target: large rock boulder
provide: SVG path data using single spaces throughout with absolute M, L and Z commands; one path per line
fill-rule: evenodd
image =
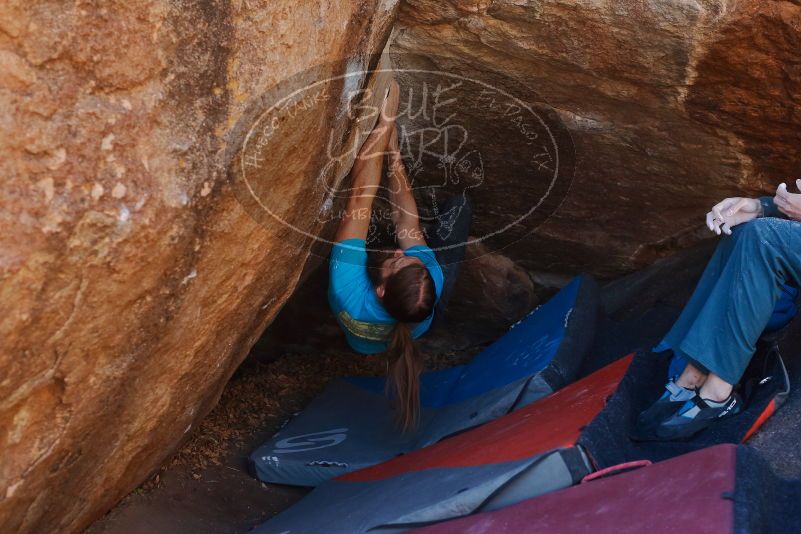
M 398 2 L 257 0 L 142 0 L 75 3 L 12 0 L 0 9 L 0 199 L 0 532 L 76 532 L 143 480 L 181 441 L 216 402 L 224 384 L 293 289 L 311 244 L 297 229 L 316 233 L 324 220 L 317 215 L 331 197 L 321 180 L 340 181 L 352 162 L 351 151 L 332 161 L 319 155 L 357 143 L 371 124 L 368 107 L 350 105 L 361 88 L 385 82 L 369 76 L 336 77 L 368 67 L 387 42 Z M 308 82 L 333 78 L 318 85 L 324 98 L 283 106 L 267 123 L 281 135 L 269 136 L 264 111 L 305 78 L 279 83 L 313 66 Z M 271 217 L 262 217 L 246 202 L 245 169 L 259 199 L 272 202 Z M 364 100 L 374 104 L 383 87 Z
M 438 114 L 471 135 L 472 148 L 482 155 L 486 172 L 482 183 L 472 190 L 476 215 L 474 234 L 488 236 L 513 222 L 504 233 L 494 235 L 494 246 L 530 270 L 545 274 L 588 271 L 608 277 L 636 268 L 699 239 L 703 216 L 712 203 L 725 196 L 772 191 L 778 183 L 796 174 L 801 156 L 801 63 L 801 4 L 789 1 L 670 0 L 655 2 L 636 0 L 408 0 L 403 4 L 392 51 L 404 68 L 403 85 L 419 92 L 424 85 L 448 87 Z M 553 132 L 569 132 L 542 147 L 547 156 L 561 155 L 559 191 L 528 221 L 518 217 L 543 198 L 548 176 L 537 175 L 538 160 L 525 161 L 531 154 L 515 127 L 524 117 L 518 113 L 526 102 L 544 122 L 532 132 L 544 140 L 543 125 Z M 442 179 L 430 164 L 417 176 L 423 184 Z M 417 132 L 426 116 L 419 114 L 402 118 Z M 500 89 L 505 89 L 520 101 L 507 107 Z M 483 83 L 463 82 L 447 84 L 455 75 Z
M 368 108 L 383 94 L 381 78 L 358 75 L 384 46 L 394 20 L 396 1 L 182 0 L 120 0 L 74 4 L 12 0 L 0 11 L 0 199 L 0 532 L 75 532 L 114 503 L 159 464 L 214 404 L 224 383 L 292 291 L 317 234 L 327 235 L 342 199 L 334 193 L 352 161 L 354 148 L 373 122 Z M 491 255 L 463 272 L 511 272 L 495 284 L 521 295 L 496 310 L 507 321 L 532 302 L 534 288 L 510 258 L 544 281 L 583 270 L 610 276 L 636 268 L 698 239 L 702 215 L 720 196 L 765 192 L 795 172 L 801 151 L 801 66 L 801 6 L 794 1 L 641 0 L 406 0 L 393 46 L 404 88 L 418 90 L 406 100 L 436 113 L 405 113 L 400 124 L 423 135 L 406 139 L 424 158 L 407 161 L 416 183 L 469 193 L 475 205 L 474 244 Z M 507 294 L 473 287 L 476 303 Z M 421 194 L 421 202 L 436 211 L 436 198 Z

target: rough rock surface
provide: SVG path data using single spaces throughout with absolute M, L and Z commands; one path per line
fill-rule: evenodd
M 573 179 L 561 205 L 525 239 L 525 228 L 513 228 L 501 239 L 504 253 L 534 272 L 569 273 L 585 270 L 606 276 L 626 272 L 699 239 L 702 217 L 714 201 L 729 195 L 773 191 L 779 183 L 797 175 L 801 150 L 801 5 L 795 1 L 670 0 L 657 2 L 638 0 L 407 0 L 403 5 L 392 50 L 395 56 L 404 56 L 404 67 L 475 76 L 492 86 L 514 86 L 514 93 L 523 100 L 553 111 L 572 138 L 575 168 Z M 528 184 L 519 156 L 502 153 L 515 143 L 492 118 L 489 102 L 476 91 L 457 94 L 459 102 L 444 108 L 443 117 L 459 106 L 457 118 L 471 132 L 499 128 L 484 144 L 484 159 L 510 160 L 505 172 L 488 173 L 483 184 L 473 192 L 477 229 L 493 230 L 521 205 L 534 204 L 543 192 Z M 420 87 L 433 76 L 421 72 L 405 74 L 405 87 Z M 432 182 L 437 178 L 423 172 L 419 180 Z
M 521 319 L 541 302 L 541 296 L 548 290 L 539 286 L 532 281 L 529 273 L 503 254 L 489 252 L 482 244 L 475 244 L 467 247 L 465 261 L 460 270 L 451 300 L 448 303 L 443 329 L 454 335 L 461 337 L 468 344 L 491 342 L 501 335 L 513 324 Z
M 76 532 L 148 476 L 216 402 L 225 383 L 292 290 L 309 251 L 309 241 L 268 218 L 255 222 L 236 194 L 246 135 L 268 102 L 264 95 L 279 82 L 314 65 L 346 59 L 349 71 L 362 67 L 383 48 L 395 19 L 397 2 L 254 0 L 155 0 L 65 2 L 11 0 L 0 13 L 0 265 L 0 532 Z M 263 141 L 263 157 L 253 169 L 267 199 L 280 200 L 286 220 L 314 231 L 327 194 L 318 179 L 326 161 L 316 156 L 332 137 L 335 150 L 353 142 L 370 121 L 355 121 L 368 112 L 346 113 L 351 91 L 379 81 L 359 79 L 349 84 L 339 79 L 322 86 L 331 98 L 284 112 L 280 118 L 281 134 Z M 327 169 L 336 181 L 353 161 L 346 155 Z M 341 75 L 345 67 L 332 62 L 316 74 Z
M 274 122 L 261 120 L 275 97 L 288 95 L 299 83 L 359 70 L 384 44 L 394 20 L 396 1 L 156 0 L 63 2 L 10 0 L 0 12 L 0 279 L 0 532 L 69 532 L 79 530 L 152 472 L 214 404 L 224 383 L 293 289 L 312 245 L 298 231 L 316 233 L 335 209 L 329 194 L 350 164 L 356 133 L 370 126 L 348 95 L 369 81 L 334 79 L 323 86 L 326 98 L 284 106 Z M 553 193 L 541 183 L 519 178 L 543 160 L 519 158 L 521 141 L 506 136 L 515 122 L 486 121 L 493 99 L 476 100 L 474 90 L 458 90 L 461 120 L 485 152 L 483 161 L 470 151 L 446 170 L 471 189 L 479 236 L 509 226 L 487 244 L 543 278 L 586 270 L 608 277 L 638 267 L 697 239 L 701 214 L 720 196 L 766 191 L 795 173 L 801 154 L 801 6 L 796 1 L 732 0 L 405 0 L 394 48 L 403 66 L 479 77 L 487 84 L 507 89 L 531 105 L 555 133 L 552 146 L 563 147 L 563 179 Z M 516 217 L 543 196 L 549 196 L 538 216 L 518 224 Z M 432 165 L 411 170 L 421 184 L 440 179 Z M 406 71 L 404 87 L 422 87 L 431 75 Z M 289 83 L 279 83 L 316 64 L 322 67 Z M 278 225 L 256 198 L 285 222 Z

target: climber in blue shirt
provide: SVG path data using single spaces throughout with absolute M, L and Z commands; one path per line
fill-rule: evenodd
M 329 266 L 329 303 L 351 347 L 363 354 L 386 352 L 388 357 L 388 382 L 398 410 L 400 424 L 407 431 L 415 426 L 419 411 L 419 375 L 423 366 L 422 355 L 413 340 L 428 331 L 435 314 L 440 313 L 455 279 L 455 274 L 463 255 L 469 229 L 470 207 L 465 197 L 461 203 L 452 198 L 442 208 L 445 213 L 453 213 L 446 234 L 439 228 L 422 228 L 415 199 L 401 158 L 395 121 L 399 100 L 399 85 L 392 80 L 377 124 L 359 151 L 351 173 L 351 192 L 336 235 Z M 381 186 L 384 156 L 389 162 L 388 192 L 397 249 L 380 253 L 367 251 L 368 231 L 371 227 L 374 200 Z M 426 242 L 436 243 L 437 253 Z
M 705 219 L 709 230 L 723 237 L 707 266 L 691 298 L 659 347 L 672 349 L 677 357 L 689 362 L 680 374 L 669 380 L 661 397 L 639 416 L 632 438 L 643 440 L 672 440 L 689 438 L 722 418 L 736 414 L 742 409 L 742 402 L 734 391 L 754 353 L 757 340 L 768 325 L 777 303 L 787 289 L 786 284 L 801 287 L 801 194 L 787 192 L 786 184 L 780 184 L 774 197 L 750 198 L 728 198 L 713 207 Z M 801 179 L 795 183 L 801 192 Z

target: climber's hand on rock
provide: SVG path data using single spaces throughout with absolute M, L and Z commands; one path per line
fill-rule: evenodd
M 788 192 L 786 184 L 782 182 L 777 189 L 774 199 L 774 203 L 779 210 L 790 218 L 796 220 L 801 220 L 801 194 Z M 801 190 L 801 180 L 796 180 L 796 185 L 800 192 Z
M 711 211 L 706 214 L 706 224 L 710 231 L 714 232 L 718 235 L 722 234 L 731 235 L 731 229 L 735 226 L 749 221 L 758 217 L 761 209 L 760 201 L 757 199 L 738 197 L 727 198 L 714 206 Z

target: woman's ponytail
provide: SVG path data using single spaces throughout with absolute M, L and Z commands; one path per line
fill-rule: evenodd
M 412 329 L 432 314 L 436 298 L 434 282 L 427 269 L 421 264 L 412 264 L 401 269 L 386 280 L 384 295 L 382 302 L 389 313 L 396 321 L 390 338 L 387 343 L 388 367 L 388 376 L 387 385 L 388 393 L 394 397 L 401 427 L 405 432 L 414 429 L 418 422 L 420 411 L 420 374 L 423 368 L 423 356 L 413 340 Z
M 387 386 L 390 390 L 389 393 L 394 395 L 400 425 L 404 431 L 412 430 L 417 426 L 420 410 L 419 392 L 420 388 L 420 376 L 423 366 L 423 360 L 422 355 L 413 340 L 411 330 L 407 324 L 399 322 L 394 327 L 388 349 L 389 367 Z

